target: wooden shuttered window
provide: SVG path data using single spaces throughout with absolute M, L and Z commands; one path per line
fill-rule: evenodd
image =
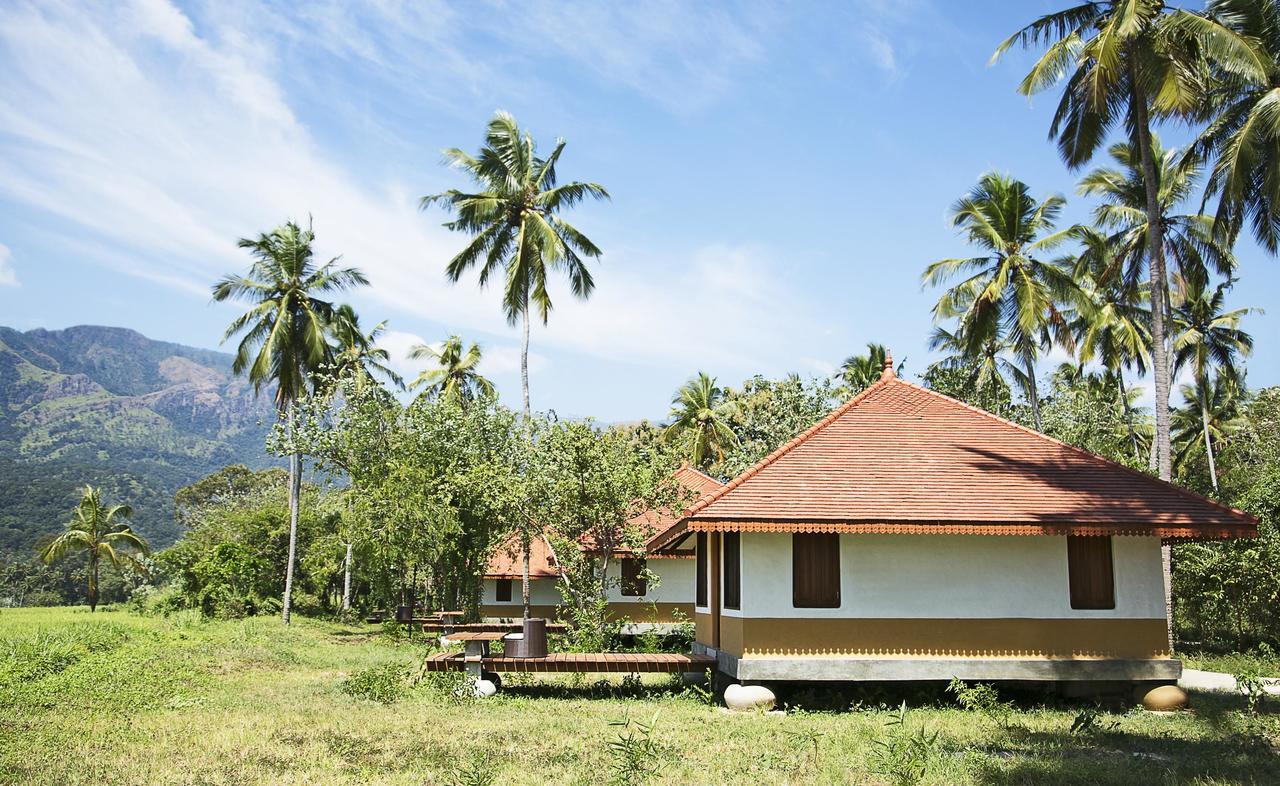
M 840 570 L 839 535 L 832 533 L 794 533 L 792 539 L 793 608 L 838 608 L 840 604 Z
M 646 562 L 643 558 L 623 558 L 621 562 L 621 591 L 623 596 L 642 597 L 647 594 L 647 580 L 645 576 Z
M 723 595 L 722 602 L 725 609 L 741 610 L 741 583 L 740 532 L 726 532 L 722 534 L 723 552 Z
M 695 605 L 704 608 L 708 606 L 708 586 L 708 537 L 706 532 L 698 532 L 696 536 L 696 576 Z
M 1115 601 L 1112 544 L 1111 538 L 1107 536 L 1067 536 L 1067 544 L 1069 579 L 1070 603 L 1072 609 L 1115 609 Z
M 512 579 L 497 579 L 495 582 L 495 600 L 500 603 L 512 601 Z

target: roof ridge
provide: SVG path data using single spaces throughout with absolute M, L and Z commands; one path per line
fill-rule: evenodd
M 1255 526 L 1259 523 L 1257 518 L 1246 512 L 1206 497 L 1176 484 L 1151 475 L 1087 450 L 1078 447 L 993 413 L 920 385 L 896 377 L 886 381 L 902 384 L 1000 423 L 1025 432 L 1040 439 L 1070 450 L 1087 458 L 1121 470 L 1135 477 L 1162 485 L 1186 497 L 1203 502 L 1239 517 L 1243 517 Z
M 895 380 L 895 377 L 882 378 L 860 392 L 830 412 L 811 426 L 776 449 L 713 492 L 701 498 L 682 516 L 681 520 L 690 518 L 750 478 L 799 445 L 807 441 L 816 433 L 858 404 L 874 390 Z
M 684 462 L 682 466 L 678 468 L 675 472 L 678 473 L 684 470 L 689 470 L 721 486 L 725 485 L 724 482 L 695 467 L 687 462 Z

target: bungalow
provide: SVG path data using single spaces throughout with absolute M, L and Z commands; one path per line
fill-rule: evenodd
M 696 652 L 716 655 L 721 672 L 743 681 L 980 679 L 1005 680 L 1170 681 L 1182 673 L 1170 650 L 1161 546 L 1172 542 L 1257 536 L 1255 518 L 895 377 L 888 361 L 879 381 L 718 490 L 702 497 L 652 548 L 692 536 L 696 544 Z
M 692 545 L 664 537 L 678 519 L 678 515 L 663 511 L 647 511 L 632 519 L 632 523 L 652 533 L 646 544 L 646 557 L 638 558 L 629 553 L 617 553 L 607 567 L 608 582 L 607 599 L 614 617 L 629 619 L 637 631 L 653 625 L 663 626 L 693 618 L 694 556 Z M 489 621 L 510 623 L 522 617 L 522 553 L 517 539 L 511 538 L 497 549 L 488 564 L 482 587 L 481 615 Z M 560 579 L 552 553 L 545 539 L 536 537 L 530 545 L 530 612 L 534 617 L 557 618 L 562 600 L 558 586 Z M 674 473 L 675 481 L 699 498 L 722 486 L 720 482 L 689 466 L 683 466 Z M 648 547 L 662 536 L 666 547 L 660 550 Z M 590 552 L 590 545 L 583 543 L 580 548 Z

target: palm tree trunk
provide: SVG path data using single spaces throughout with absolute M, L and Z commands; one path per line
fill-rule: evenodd
M 352 559 L 352 544 L 347 542 L 344 564 L 344 577 L 342 603 L 342 610 L 344 613 L 350 610 L 351 565 Z
M 1206 401 L 1201 401 L 1201 408 L 1202 424 L 1211 483 L 1215 494 L 1218 492 L 1218 482 L 1216 470 L 1215 459 L 1210 432 L 1208 406 Z
M 1029 354 L 1025 359 L 1026 366 L 1025 370 L 1028 380 L 1028 391 L 1033 417 L 1034 426 L 1037 431 L 1043 431 L 1042 427 L 1038 394 L 1038 388 L 1036 380 L 1034 359 Z
M 530 320 L 527 302 L 522 314 L 521 374 L 523 405 L 523 414 L 526 420 L 530 417 L 531 409 L 530 404 L 528 370 L 528 354 L 530 334 Z
M 531 538 L 526 531 L 522 536 L 523 555 L 522 562 L 522 619 L 530 619 L 530 560 Z
M 90 557 L 90 567 L 88 585 L 88 597 L 91 613 L 95 612 L 98 599 L 99 561 L 95 550 Z
M 300 488 L 301 455 L 296 451 L 290 455 L 290 477 L 288 493 L 289 519 L 290 519 L 288 549 L 285 583 L 282 606 L 282 620 L 287 626 L 290 622 L 291 599 L 296 551 Z M 293 441 L 293 406 L 290 402 L 288 414 L 289 441 Z
M 1157 171 L 1153 155 L 1147 103 L 1132 58 L 1130 64 L 1131 95 L 1130 101 L 1141 162 L 1146 200 L 1147 226 L 1147 245 L 1151 295 L 1152 347 L 1155 399 L 1155 434 L 1154 447 L 1158 477 L 1165 481 L 1172 481 L 1169 401 L 1171 377 L 1167 354 L 1165 327 L 1167 276 L 1164 257 L 1162 216 L 1159 203 Z M 1173 604 L 1171 578 L 1172 565 L 1171 546 L 1163 545 L 1162 558 L 1169 651 L 1173 652 Z

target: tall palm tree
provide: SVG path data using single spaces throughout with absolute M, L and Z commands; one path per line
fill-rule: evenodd
M 946 369 L 962 369 L 968 372 L 967 382 L 973 386 L 975 393 L 995 401 L 1016 386 L 1028 399 L 1030 383 L 1025 371 L 1006 357 L 1014 349 L 1008 341 L 989 336 L 974 350 L 968 337 L 936 325 L 930 337 L 929 349 L 947 351 L 947 356 L 931 365 Z
M 1116 381 L 1128 435 L 1136 457 L 1140 447 L 1132 401 L 1132 390 L 1126 386 L 1124 374 L 1130 367 L 1142 376 L 1149 365 L 1150 351 L 1149 315 L 1145 288 L 1122 275 L 1122 261 L 1112 240 L 1096 228 L 1079 226 L 1072 233 L 1084 249 L 1073 259 L 1067 260 L 1080 291 L 1080 297 L 1070 319 L 1080 364 L 1098 361 Z
M 1175 372 L 1189 365 L 1195 377 L 1194 397 L 1185 396 L 1188 400 L 1200 403 L 1206 455 L 1214 491 L 1219 490 L 1212 438 L 1210 434 L 1209 407 L 1214 389 L 1209 380 L 1210 374 L 1235 381 L 1241 374 L 1236 361 L 1252 352 L 1253 338 L 1240 328 L 1241 320 L 1253 310 L 1249 308 L 1226 310 L 1224 306 L 1226 293 L 1235 282 L 1230 278 L 1209 292 L 1202 279 L 1179 279 L 1173 311 Z
M 1192 383 L 1181 385 L 1179 389 L 1186 405 L 1175 410 L 1172 417 L 1174 454 L 1175 465 L 1181 470 L 1188 464 L 1191 458 L 1203 452 L 1209 460 L 1211 480 L 1217 490 L 1212 444 L 1216 441 L 1219 445 L 1227 437 L 1237 422 L 1240 414 L 1239 407 L 1243 394 L 1243 382 L 1224 373 L 1211 377 L 1197 377 Z
M 1137 152 L 1143 180 L 1148 266 L 1152 295 L 1151 326 L 1155 388 L 1157 466 L 1161 479 L 1170 480 L 1172 473 L 1169 446 L 1169 411 L 1170 373 L 1166 340 L 1165 259 L 1156 158 L 1152 141 L 1152 117 L 1190 116 L 1200 109 L 1204 96 L 1202 75 L 1206 61 L 1230 63 L 1233 68 L 1259 69 L 1248 64 L 1253 48 L 1223 24 L 1165 4 L 1162 0 L 1092 0 L 1037 19 L 1002 42 L 993 56 L 993 62 L 1015 45 L 1047 49 L 1018 86 L 1019 93 L 1031 95 L 1066 80 L 1050 129 L 1064 161 L 1074 170 L 1088 162 L 1117 123 L 1126 129 Z
M 1274 117 L 1280 97 L 1280 5 L 1273 0 L 1208 0 L 1206 12 L 1210 18 L 1248 42 L 1253 52 L 1242 52 L 1214 70 L 1210 99 L 1204 103 L 1202 118 L 1210 121 L 1188 152 L 1198 160 L 1213 160 L 1214 164 L 1206 186 L 1205 201 L 1218 196 L 1215 220 L 1223 234 L 1233 237 L 1247 223 L 1259 244 L 1275 255 L 1280 247 L 1280 179 L 1274 175 L 1280 168 L 1280 125 Z
M 924 284 L 938 286 L 963 276 L 940 297 L 933 310 L 935 321 L 957 317 L 960 329 L 955 334 L 965 341 L 966 356 L 976 357 L 987 342 L 1008 342 L 1022 364 L 1035 426 L 1041 428 L 1035 365 L 1041 347 L 1055 342 L 1069 347 L 1071 339 L 1060 305 L 1074 296 L 1075 285 L 1068 271 L 1041 256 L 1068 239 L 1070 230 L 1051 231 L 1066 200 L 1054 194 L 1039 202 L 1030 196 L 1026 184 L 1005 175 L 987 172 L 969 194 L 955 203 L 951 210 L 952 224 L 961 229 L 969 243 L 987 253 L 981 256 L 945 259 L 928 265 L 922 277 Z
M 873 342 L 867 344 L 868 351 L 866 355 L 854 355 L 846 358 L 836 375 L 844 388 L 844 395 L 849 396 L 857 393 L 875 383 L 880 378 L 884 368 L 887 352 L 884 345 Z M 904 365 L 901 361 L 895 371 L 900 373 Z
M 479 281 L 482 288 L 500 267 L 503 278 L 503 307 L 509 324 L 522 323 L 521 374 L 524 416 L 529 418 L 528 359 L 530 308 L 535 308 L 544 325 L 553 306 L 547 286 L 551 271 L 561 271 L 568 277 L 572 294 L 585 300 L 594 290 L 594 281 L 583 257 L 598 258 L 602 251 L 582 233 L 557 214 L 587 198 L 608 199 L 608 192 L 599 184 L 574 181 L 557 186 L 556 166 L 566 143 L 560 138 L 547 158 L 539 157 L 532 135 L 520 129 L 512 115 L 499 111 L 488 124 L 485 143 L 475 157 L 455 148 L 443 151 L 447 163 L 465 171 L 481 190 L 469 193 L 454 189 L 419 200 L 423 210 L 438 202 L 447 206 L 455 218 L 444 226 L 473 236 L 469 244 L 447 264 L 446 273 L 451 282 L 457 282 L 468 269 L 479 264 Z
M 1157 135 L 1152 133 L 1151 148 L 1155 163 L 1157 201 L 1166 263 L 1172 263 L 1173 273 L 1185 279 L 1206 277 L 1210 271 L 1226 276 L 1232 274 L 1236 261 L 1229 244 L 1223 243 L 1213 230 L 1213 218 L 1207 215 L 1178 213 L 1178 209 L 1195 191 L 1202 167 L 1181 156 L 1177 149 L 1164 150 Z M 1108 153 L 1116 166 L 1095 168 L 1081 178 L 1078 188 L 1080 195 L 1100 198 L 1101 203 L 1094 211 L 1098 227 L 1114 232 L 1109 239 L 1114 246 L 1120 272 L 1129 284 L 1135 285 L 1144 278 L 1146 267 L 1146 239 L 1148 235 L 1145 179 L 1138 152 L 1131 144 L 1122 142 L 1110 146 Z M 1167 281 L 1164 302 L 1169 303 Z
M 684 442 L 687 450 L 687 457 L 691 464 L 704 470 L 724 460 L 726 447 L 737 444 L 737 437 L 728 424 L 728 408 L 725 391 L 716 384 L 716 379 L 701 371 L 679 388 L 673 397 L 669 416 L 672 420 L 662 433 L 667 440 Z
M 464 352 L 462 339 L 456 335 L 450 335 L 438 349 L 426 344 L 415 345 L 409 352 L 409 359 L 431 359 L 436 361 L 436 367 L 423 370 L 412 384 L 411 388 L 422 388 L 420 395 L 449 400 L 464 406 L 478 398 L 492 396 L 495 390 L 491 382 L 477 371 L 482 358 L 482 348 L 474 342 Z
M 358 380 L 372 379 L 376 376 L 381 376 L 398 388 L 404 388 L 403 379 L 389 366 L 390 356 L 386 350 L 377 346 L 377 340 L 386 328 L 386 321 L 378 322 L 366 335 L 361 328 L 358 315 L 349 304 L 341 304 L 335 310 L 330 330 L 334 343 L 334 363 L 337 376 L 353 376 Z
M 88 554 L 89 570 L 87 592 L 91 612 L 95 611 L 99 597 L 99 574 L 101 561 L 106 558 L 118 571 L 127 567 L 139 572 L 145 572 L 137 556 L 150 554 L 148 543 L 121 520 L 132 516 L 132 508 L 123 504 L 107 507 L 103 503 L 100 489 L 87 486 L 83 489 L 82 497 L 64 531 L 40 549 L 38 555 L 43 564 L 51 564 L 74 552 L 84 552 Z
M 246 374 L 257 394 L 263 386 L 274 383 L 277 417 L 286 423 L 292 438 L 294 403 L 310 391 L 332 358 L 332 348 L 326 339 L 336 313 L 332 303 L 315 296 L 369 283 L 358 269 L 337 267 L 338 257 L 318 266 L 313 261 L 314 232 L 310 226 L 304 231 L 292 221 L 254 238 L 242 238 L 238 244 L 254 258 L 247 275 L 228 275 L 212 287 L 214 301 L 239 300 L 249 302 L 250 308 L 229 324 L 222 341 L 243 333 L 233 361 L 233 373 Z M 301 477 L 301 456 L 295 449 L 290 456 L 289 510 L 290 518 L 288 557 L 282 612 L 283 622 L 289 624 Z

